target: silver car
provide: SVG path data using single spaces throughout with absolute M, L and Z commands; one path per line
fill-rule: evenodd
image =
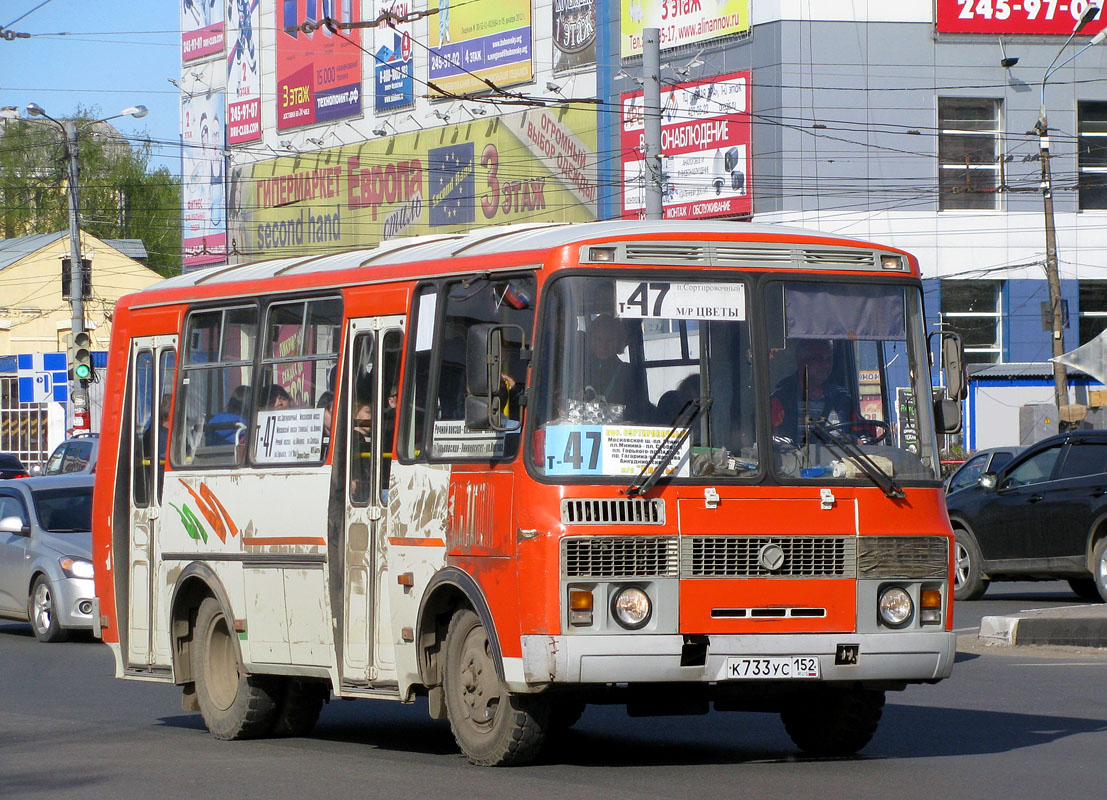
M 71 630 L 91 629 L 94 591 L 90 525 L 94 478 L 90 475 L 65 475 L 0 481 L 0 617 L 30 622 L 35 636 L 42 642 L 64 641 Z

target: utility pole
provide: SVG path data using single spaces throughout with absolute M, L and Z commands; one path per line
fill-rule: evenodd
M 663 220 L 663 187 L 660 82 L 660 29 L 655 27 L 648 27 L 643 29 L 643 52 L 642 69 L 643 91 L 644 154 L 645 192 L 645 220 Z
M 1040 111 L 1035 127 L 1038 134 L 1046 245 L 1045 267 L 1051 314 L 1051 347 L 1053 359 L 1055 402 L 1057 406 L 1059 430 L 1064 431 L 1066 423 L 1062 419 L 1064 406 L 1068 405 L 1067 378 L 1067 369 L 1057 358 L 1064 354 L 1064 324 L 1057 251 L 1050 157 L 1050 146 L 1045 93 L 1046 83 L 1054 72 L 1073 60 L 1087 49 L 1100 43 L 1107 37 L 1107 29 L 1096 34 L 1089 42 L 1060 64 L 1056 62 L 1076 34 L 1099 15 L 1099 6 L 1089 5 L 1077 21 L 1072 32 L 1064 42 L 1044 74 L 1041 82 Z
M 70 254 L 70 266 L 71 342 L 77 342 L 79 335 L 85 333 L 84 296 L 84 280 L 79 227 L 79 198 L 78 133 L 76 120 L 69 119 L 63 123 L 66 139 L 66 152 L 68 176 Z M 88 430 L 89 424 L 87 389 L 82 379 L 74 377 L 69 388 L 69 397 L 72 410 L 73 428 Z

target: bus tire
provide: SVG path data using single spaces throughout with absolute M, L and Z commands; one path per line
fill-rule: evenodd
M 982 571 L 982 555 L 974 536 L 963 528 L 954 528 L 955 539 L 954 544 L 954 600 L 963 601 L 976 600 L 983 596 L 989 584 Z
M 461 609 L 451 619 L 447 634 L 444 685 L 447 714 L 454 737 L 461 751 L 471 763 L 480 766 L 506 766 L 527 763 L 535 758 L 543 746 L 550 719 L 550 703 L 545 695 L 522 695 L 510 693 L 497 673 L 486 631 L 477 614 L 469 609 Z
M 885 699 L 884 691 L 857 689 L 824 688 L 812 695 L 803 694 L 781 712 L 781 717 L 789 737 L 805 754 L 820 757 L 847 756 L 854 754 L 868 743 L 874 735 L 881 717 Z
M 192 642 L 193 673 L 196 689 L 196 696 L 205 725 L 216 739 L 229 740 L 255 738 L 267 735 L 272 731 L 276 718 L 279 693 L 279 680 L 271 677 L 247 675 L 243 671 L 237 656 L 232 629 L 220 604 L 215 598 L 206 597 L 199 607 Z
M 272 735 L 279 737 L 304 737 L 310 734 L 317 721 L 323 706 L 329 695 L 329 691 L 324 683 L 293 678 L 287 678 L 284 682 L 283 692 L 278 707 Z

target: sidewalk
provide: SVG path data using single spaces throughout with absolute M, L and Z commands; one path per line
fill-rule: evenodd
M 1001 616 L 986 616 L 981 619 L 979 638 L 985 644 L 1006 646 L 1029 645 L 1059 645 L 1107 648 L 1107 603 L 1025 611 L 1016 614 Z

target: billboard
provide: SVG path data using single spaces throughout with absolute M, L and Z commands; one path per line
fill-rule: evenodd
M 183 264 L 185 269 L 226 261 L 226 241 L 224 183 L 224 129 L 222 119 L 224 109 L 225 94 L 220 92 L 206 95 L 187 96 L 182 99 L 182 194 L 183 222 L 182 226 Z
M 747 32 L 750 27 L 749 0 L 715 0 L 711 2 L 701 2 L 697 0 L 664 0 L 660 5 L 660 15 L 656 25 L 660 32 L 660 45 L 662 49 L 714 39 L 723 36 Z M 652 0 L 621 0 L 621 56 L 625 58 L 642 53 L 643 28 L 649 26 L 644 9 Z
M 397 237 L 460 231 L 487 225 L 548 221 L 582 222 L 596 220 L 598 185 L 596 146 L 596 111 L 592 109 L 530 109 L 501 117 L 445 126 L 441 136 L 420 131 L 237 167 L 231 181 L 230 235 L 242 257 L 311 254 L 342 247 L 368 246 Z
M 391 25 L 382 25 L 374 31 L 374 57 L 375 111 L 380 112 L 389 112 L 402 108 L 413 107 L 415 102 L 413 73 L 414 65 L 410 23 L 395 23 Z M 374 19 L 386 12 L 400 18 L 406 17 L 410 8 L 407 0 L 377 0 L 377 9 Z
M 186 63 L 208 58 L 223 52 L 224 46 L 224 0 L 182 0 L 180 17 L 182 37 L 182 62 Z
M 553 0 L 552 4 L 554 57 L 553 68 L 556 73 L 594 65 L 596 58 L 597 0 Z
M 227 33 L 230 42 L 227 55 L 227 140 L 230 145 L 259 140 L 261 135 L 259 54 L 261 47 L 259 39 L 259 0 L 227 0 Z
M 751 163 L 749 105 L 749 72 L 739 72 L 662 88 L 661 97 L 662 115 L 663 207 L 666 220 L 749 215 L 752 211 L 750 180 Z M 635 218 L 645 210 L 646 177 L 643 156 L 644 121 L 642 92 L 623 94 L 621 144 L 624 188 L 623 218 Z
M 1090 5 L 1102 7 L 1103 0 L 1034 0 L 936 0 L 936 24 L 938 33 L 978 33 L 985 34 L 1070 35 L 1076 22 Z M 1107 19 L 1101 11 L 1099 15 L 1081 31 L 1081 35 L 1093 36 L 1107 25 Z
M 447 92 L 457 94 L 488 91 L 489 87 L 481 78 L 489 80 L 501 87 L 533 80 L 531 0 L 500 0 L 496 2 L 460 3 L 451 9 L 451 0 L 430 0 L 430 9 L 437 9 L 437 14 L 429 19 L 430 48 L 429 81 Z
M 360 29 L 333 30 L 324 25 L 305 33 L 303 26 L 311 27 L 321 18 L 327 16 L 339 22 L 359 21 L 361 0 L 336 0 L 320 3 L 315 0 L 276 0 L 278 27 L 276 34 L 277 80 L 277 129 L 281 130 L 357 116 L 362 113 L 362 57 Z

